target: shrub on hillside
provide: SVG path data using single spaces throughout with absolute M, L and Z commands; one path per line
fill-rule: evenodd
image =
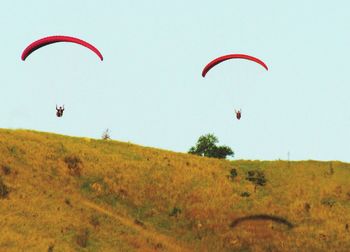
M 71 207 L 72 207 L 71 201 L 67 198 L 65 198 L 65 202 L 64 200 L 65 204 L 66 204 Z
M 237 170 L 234 168 L 233 167 L 230 171 L 229 179 L 230 178 L 232 180 L 238 175 Z
M 250 181 L 256 185 L 263 186 L 265 185 L 267 181 L 263 172 L 261 171 L 256 170 L 252 170 L 247 172 L 246 180 Z
M 177 217 L 180 213 L 181 215 L 181 211 L 182 212 L 180 208 L 176 207 L 174 207 L 169 215 L 169 216 L 174 217 L 172 216 Z
M 249 197 L 250 195 L 250 193 L 248 192 L 243 192 L 239 195 L 242 197 Z
M 9 193 L 9 188 L 6 186 L 0 176 L 0 198 L 5 198 Z
M 145 224 L 141 221 L 139 219 L 135 219 L 134 222 L 135 224 L 141 226 L 141 227 L 145 227 Z
M 54 250 L 54 245 L 52 244 L 50 244 L 48 248 L 47 252 L 53 252 L 54 251 L 53 248 Z
M 11 172 L 11 167 L 7 165 L 2 165 L 2 168 L 1 169 L 3 174 L 5 175 L 9 175 Z
M 67 164 L 70 174 L 74 176 L 80 176 L 81 174 L 82 162 L 80 158 L 78 156 L 74 155 L 69 155 L 64 158 L 64 162 Z
M 95 214 L 91 216 L 89 222 L 94 228 L 95 228 L 100 225 L 100 221 L 98 215 L 95 215 Z
M 101 137 L 103 140 L 107 140 L 111 139 L 110 136 L 110 130 L 107 128 L 103 133 Z
M 306 212 L 310 212 L 311 206 L 309 203 L 305 203 L 304 205 L 304 209 Z
M 85 228 L 86 229 L 83 229 L 79 230 L 76 236 L 76 242 L 80 247 L 84 248 L 88 247 L 87 246 L 89 235 L 89 230 Z
M 335 205 L 334 204 L 337 202 L 332 198 L 324 198 L 321 200 L 321 204 L 327 206 L 331 207 Z

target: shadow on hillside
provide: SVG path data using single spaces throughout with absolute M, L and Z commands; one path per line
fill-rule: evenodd
M 280 224 L 284 224 L 285 225 L 289 228 L 293 228 L 294 226 L 293 224 L 284 218 L 276 216 L 264 214 L 259 214 L 261 215 L 252 215 L 239 218 L 235 219 L 231 224 L 230 227 L 234 228 L 235 227 L 240 223 L 249 220 L 264 220 L 262 221 L 268 220 L 276 222 Z

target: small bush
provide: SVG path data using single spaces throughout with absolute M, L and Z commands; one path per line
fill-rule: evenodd
M 100 225 L 99 217 L 96 215 L 92 215 L 90 218 L 89 222 L 95 229 L 97 226 L 101 226 Z
M 6 165 L 3 165 L 2 168 L 2 173 L 5 175 L 9 175 L 11 172 L 11 167 Z
M 64 162 L 67 164 L 70 174 L 74 176 L 80 176 L 81 174 L 82 161 L 81 160 L 78 156 L 74 155 L 69 155 L 71 156 L 67 156 L 64 158 Z
M 346 193 L 348 194 L 346 194 L 349 200 L 350 200 L 350 191 L 348 192 Z
M 89 234 L 89 230 L 85 228 L 85 229 L 80 230 L 76 236 L 76 242 L 80 247 L 85 248 L 87 247 L 88 240 Z
M 180 213 L 181 215 L 181 209 L 177 207 L 174 207 L 169 215 L 170 216 L 172 216 L 177 217 Z
M 0 198 L 5 198 L 9 193 L 9 189 L 4 183 L 1 178 L 0 176 Z
M 334 205 L 336 202 L 334 199 L 330 198 L 325 198 L 321 200 L 321 204 L 331 207 L 334 206 Z
M 230 174 L 229 178 L 232 180 L 238 175 L 237 170 L 234 168 L 232 168 L 230 172 Z
M 69 199 L 67 197 L 65 200 L 65 204 L 66 204 L 71 207 L 72 207 L 72 205 Z
M 145 224 L 141 221 L 137 219 L 136 220 L 135 218 L 134 223 L 142 227 L 145 227 Z
M 47 252 L 53 252 L 54 251 L 53 248 L 54 250 L 54 245 L 50 244 L 52 245 L 49 245 Z
M 250 193 L 248 192 L 243 192 L 239 195 L 242 197 L 249 197 L 250 195 Z
M 103 133 L 101 137 L 103 140 L 107 140 L 111 139 L 110 136 L 110 130 L 108 129 L 106 129 Z
M 305 203 L 304 206 L 304 210 L 307 212 L 309 212 L 311 208 L 311 205 L 309 203 Z
M 246 180 L 250 181 L 256 185 L 263 186 L 265 185 L 267 181 L 263 172 L 261 171 L 255 170 L 251 170 L 253 171 L 248 171 L 247 175 Z
M 164 248 L 163 244 L 159 242 L 159 243 L 156 244 L 154 248 L 157 250 L 163 250 Z

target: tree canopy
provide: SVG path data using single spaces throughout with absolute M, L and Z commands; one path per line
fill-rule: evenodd
M 218 143 L 218 138 L 212 134 L 208 134 L 206 135 L 200 136 L 196 144 L 196 146 L 191 147 L 188 153 L 197 155 L 201 156 L 218 158 L 223 159 L 224 159 L 228 156 L 234 156 L 234 153 L 230 147 L 226 146 L 219 146 L 215 145 Z

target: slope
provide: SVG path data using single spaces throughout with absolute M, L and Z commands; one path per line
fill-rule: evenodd
M 2 184 L 8 188 L 8 194 L 3 193 L 0 202 L 0 251 L 216 251 L 313 251 L 346 250 L 350 245 L 349 227 L 350 221 L 350 164 L 335 161 L 331 162 L 304 161 L 296 162 L 274 161 L 227 161 L 200 157 L 140 146 L 129 143 L 63 136 L 55 134 L 23 130 L 11 130 L 1 129 L 0 134 L 0 172 Z M 263 177 L 265 182 L 255 178 L 256 174 Z

